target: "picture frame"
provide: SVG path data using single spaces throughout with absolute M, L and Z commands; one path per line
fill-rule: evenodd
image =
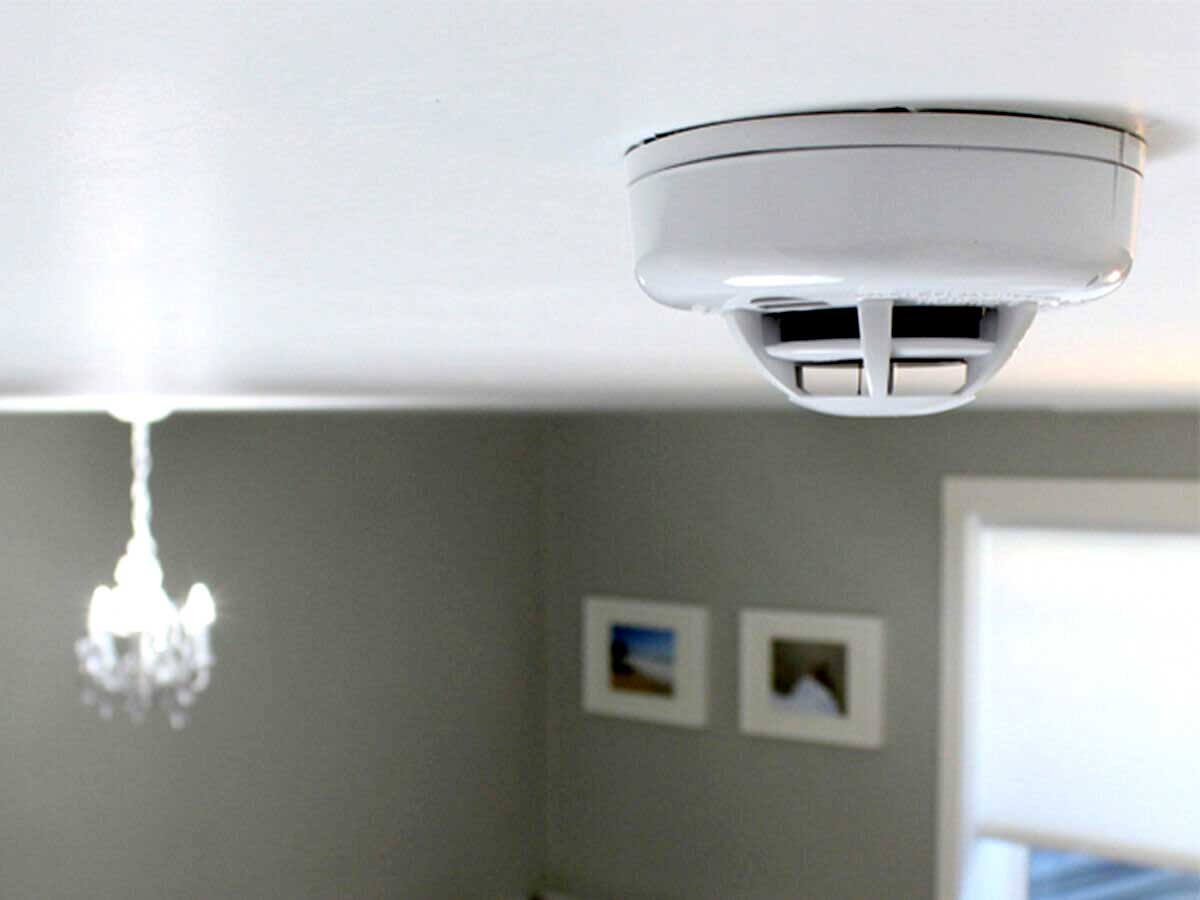
M 705 727 L 708 717 L 708 611 L 704 607 L 610 596 L 588 596 L 583 601 L 583 651 L 582 684 L 583 709 L 590 713 L 692 728 Z
M 880 748 L 884 741 L 884 623 L 880 617 L 776 610 L 742 610 L 740 618 L 740 668 L 739 683 L 740 731 L 752 735 L 818 742 L 865 748 Z

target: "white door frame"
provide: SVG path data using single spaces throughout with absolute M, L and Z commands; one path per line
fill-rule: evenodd
M 950 477 L 943 480 L 942 501 L 941 694 L 936 878 L 938 900 L 959 900 L 975 837 L 969 788 L 964 779 L 964 760 L 968 758 L 976 678 L 972 663 L 978 655 L 968 652 L 977 638 L 979 533 L 984 525 L 1159 532 L 1200 532 L 1200 480 L 1037 479 Z

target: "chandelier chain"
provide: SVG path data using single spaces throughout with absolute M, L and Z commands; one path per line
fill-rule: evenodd
M 149 488 L 149 480 L 152 464 L 148 423 L 141 421 L 131 423 L 131 464 L 133 475 L 130 491 L 131 501 L 131 509 L 132 541 L 145 541 L 152 545 L 154 544 L 151 528 L 151 500 Z

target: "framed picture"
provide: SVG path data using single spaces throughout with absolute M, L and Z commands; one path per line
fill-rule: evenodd
M 741 613 L 740 722 L 742 732 L 757 735 L 875 748 L 883 745 L 884 626 L 881 619 L 874 617 L 747 609 Z
M 584 599 L 583 650 L 583 706 L 589 712 L 687 727 L 700 727 L 706 724 L 708 700 L 707 665 L 708 613 L 703 607 L 594 596 Z

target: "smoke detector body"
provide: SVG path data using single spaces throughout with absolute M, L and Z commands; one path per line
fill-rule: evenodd
M 1009 114 L 890 111 L 793 115 L 731 121 L 656 136 L 632 148 L 626 156 L 637 282 L 653 299 L 670 307 L 723 314 L 769 380 L 795 403 L 821 412 L 853 416 L 915 415 L 948 410 L 968 403 L 1007 360 L 1041 308 L 1093 300 L 1121 286 L 1130 271 L 1145 145 L 1139 137 L 1117 129 L 1080 122 Z

